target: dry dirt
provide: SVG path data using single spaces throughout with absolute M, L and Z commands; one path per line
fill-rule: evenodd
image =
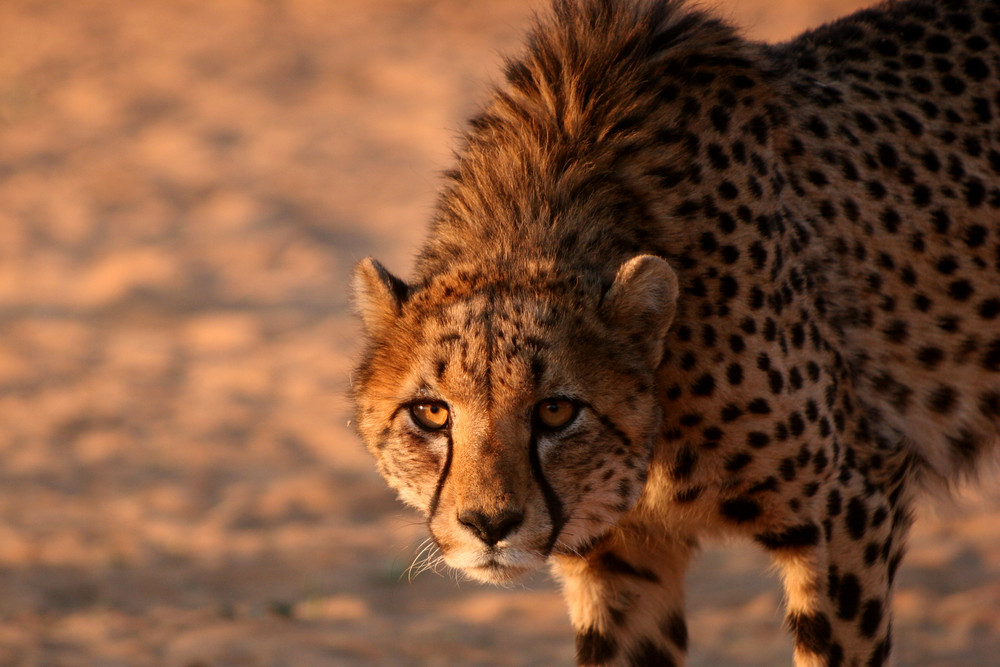
M 373 252 L 401 274 L 408 268 L 457 128 L 538 3 L 520 0 L 1 0 L 0 19 L 0 666 L 263 666 L 461 664 L 570 664 L 573 639 L 557 593 L 543 576 L 512 590 L 495 590 L 427 572 L 410 582 L 405 572 L 425 534 L 419 520 L 391 498 L 349 427 L 345 390 L 358 337 L 344 287 L 353 261 Z M 1000 665 L 1000 489 L 995 485 L 960 502 L 924 510 L 899 582 L 897 631 L 904 665 Z M 782 665 L 790 662 L 790 643 L 781 630 L 779 589 L 762 556 L 745 544 L 710 546 L 690 577 L 692 665 Z M 734 0 L 721 8 L 756 38 L 779 39 L 861 4 L 856 1 Z

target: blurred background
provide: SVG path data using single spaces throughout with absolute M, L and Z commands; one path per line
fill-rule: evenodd
M 509 590 L 487 588 L 430 572 L 411 580 L 407 572 L 426 533 L 418 518 L 392 499 L 348 425 L 349 407 L 344 397 L 359 336 L 345 296 L 352 263 L 374 253 L 396 272 L 407 273 L 458 128 L 498 72 L 499 54 L 513 49 L 538 0 L 1 0 L 0 5 L 0 666 L 165 665 L 176 667 L 453 664 L 544 665 L 572 663 L 572 634 L 557 592 L 543 575 Z M 925 507 L 900 578 L 897 627 L 902 665 L 988 665 L 1000 656 L 1000 491 L 995 484 L 957 502 Z M 790 664 L 791 645 L 781 629 L 780 590 L 763 557 L 745 544 L 710 546 L 690 577 L 692 666 Z M 778 40 L 864 4 L 856 0 L 717 0 L 713 4 L 754 38 Z

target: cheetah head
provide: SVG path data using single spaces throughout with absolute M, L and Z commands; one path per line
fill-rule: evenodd
M 663 340 L 676 310 L 677 280 L 672 268 L 661 258 L 642 254 L 623 262 L 606 280 L 595 274 L 565 272 L 541 261 L 517 268 L 458 266 L 416 285 L 408 285 L 368 258 L 355 270 L 354 292 L 369 344 L 353 380 L 357 428 L 377 461 L 379 471 L 404 500 L 424 513 L 431 533 L 446 562 L 478 580 L 502 583 L 542 565 L 551 554 L 580 552 L 612 530 L 637 501 L 645 484 L 648 462 L 660 419 L 654 374 L 663 354 Z

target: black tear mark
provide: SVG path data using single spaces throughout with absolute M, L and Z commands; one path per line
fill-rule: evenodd
M 435 491 L 428 509 L 428 524 L 432 521 L 437 510 L 440 498 L 442 492 L 451 467 L 453 452 L 453 443 L 451 434 L 449 432 L 447 442 L 447 451 L 444 465 L 441 474 L 437 483 Z

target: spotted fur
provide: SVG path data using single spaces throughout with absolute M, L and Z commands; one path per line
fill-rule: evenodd
M 445 184 L 412 280 L 404 283 L 369 258 L 355 272 L 355 292 L 369 342 L 355 377 L 358 428 L 390 485 L 428 517 L 429 528 L 447 563 L 478 579 L 502 582 L 549 562 L 561 580 L 576 633 L 579 664 L 682 664 L 687 642 L 683 611 L 683 572 L 700 539 L 716 534 L 745 535 L 770 553 L 782 571 L 797 665 L 882 665 L 891 657 L 891 592 L 917 488 L 974 474 L 1000 440 L 1000 7 L 996 0 L 916 0 L 883 4 L 776 46 L 748 42 L 722 21 L 670 0 L 557 0 L 552 15 L 536 24 L 524 52 L 506 63 L 506 79 L 470 126 Z M 538 419 L 540 404 L 567 400 L 576 412 L 565 428 L 550 429 Z M 448 410 L 447 426 L 431 432 L 414 421 L 411 406 L 432 403 Z

